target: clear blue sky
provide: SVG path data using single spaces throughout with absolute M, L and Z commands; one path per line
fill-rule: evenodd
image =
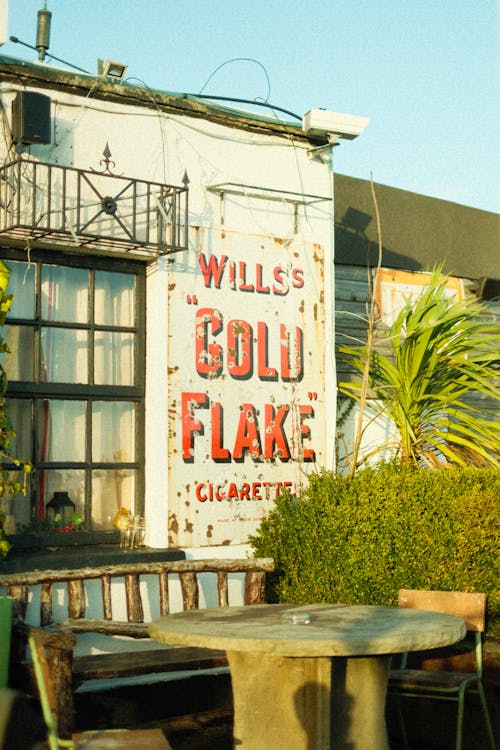
M 47 9 L 52 12 L 51 54 L 96 73 L 98 56 L 127 63 L 130 80 L 140 79 L 152 88 L 176 92 L 200 93 L 265 100 L 301 115 L 312 107 L 371 117 L 371 123 L 356 141 L 344 142 L 336 151 L 336 172 L 367 179 L 424 194 L 491 211 L 500 212 L 500 96 L 499 5 L 497 0 L 246 0 L 47 0 Z M 37 13 L 45 0 L 9 0 L 9 33 L 34 46 Z M 36 59 L 36 52 L 8 41 L 0 53 L 31 60 Z M 243 60 L 228 62 L 236 58 L 253 58 L 256 62 Z

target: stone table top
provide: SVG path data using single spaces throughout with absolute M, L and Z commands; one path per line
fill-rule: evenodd
M 253 652 L 289 657 L 354 656 L 399 653 L 449 645 L 462 639 L 466 632 L 463 620 L 453 616 L 414 609 L 365 605 L 338 605 L 318 604 L 299 606 L 280 604 L 265 604 L 248 606 L 202 609 L 171 614 L 153 621 L 149 627 L 151 638 L 173 645 L 187 645 L 212 648 L 228 651 Z

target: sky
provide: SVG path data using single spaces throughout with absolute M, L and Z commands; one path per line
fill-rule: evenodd
M 8 0 L 8 34 L 35 46 L 37 11 L 45 6 L 52 14 L 49 54 L 96 74 L 98 57 L 126 63 L 128 82 L 164 91 L 240 98 L 268 103 L 300 115 L 314 108 L 370 117 L 368 128 L 354 141 L 343 141 L 335 151 L 334 171 L 488 211 L 500 212 L 500 37 L 499 0 L 220 0 Z M 0 53 L 30 61 L 38 60 L 36 51 L 7 40 Z M 62 66 L 48 56 L 45 62 Z

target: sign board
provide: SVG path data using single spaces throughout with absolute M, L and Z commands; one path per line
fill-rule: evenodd
M 418 298 L 426 287 L 431 274 L 427 273 L 413 272 L 380 268 L 376 274 L 377 285 L 376 290 L 376 295 L 379 314 L 383 322 L 389 326 L 394 322 L 405 304 Z M 459 299 L 464 299 L 463 281 L 457 277 L 441 276 L 442 280 L 446 282 L 446 293 Z
M 191 251 L 184 265 L 177 258 L 169 275 L 168 381 L 169 385 L 169 544 L 184 546 L 244 543 L 272 507 L 274 500 L 284 486 L 296 493 L 309 470 L 325 462 L 325 324 L 322 246 L 231 232 L 209 233 L 196 239 L 197 251 Z

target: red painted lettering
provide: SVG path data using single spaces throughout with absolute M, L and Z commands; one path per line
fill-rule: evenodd
M 299 410 L 300 418 L 300 433 L 302 440 L 309 438 L 311 435 L 309 426 L 303 423 L 303 419 L 314 418 L 314 408 L 310 405 L 301 405 Z M 308 448 L 303 448 L 303 461 L 315 461 L 315 450 Z
M 250 500 L 250 484 L 246 483 L 242 484 L 240 491 L 240 500 Z
M 294 288 L 302 288 L 304 285 L 304 273 L 302 269 L 294 268 L 292 271 L 292 284 Z
M 231 460 L 231 455 L 228 449 L 223 447 L 223 406 L 218 402 L 213 402 L 211 409 L 212 424 L 211 445 L 211 453 L 212 459 L 216 462 L 227 462 Z
M 262 499 L 260 493 L 261 486 L 261 482 L 256 482 L 252 483 L 252 498 L 255 499 Z
M 184 461 L 194 462 L 194 434 L 203 434 L 203 425 L 198 421 L 194 419 L 194 409 L 199 408 L 206 408 L 209 402 L 207 393 L 202 393 L 182 392 L 181 414 L 182 428 L 182 457 Z
M 227 259 L 227 255 L 222 255 L 219 261 L 216 256 L 211 254 L 208 261 L 203 253 L 200 253 L 199 258 L 199 264 L 203 279 L 206 287 L 211 287 L 213 279 L 215 289 L 220 287 Z
M 208 342 L 209 328 L 213 336 L 216 335 L 222 330 L 222 318 L 219 312 L 212 308 L 200 308 L 196 313 L 195 338 L 195 353 L 196 371 L 202 377 L 216 377 L 221 374 L 223 365 L 222 358 L 222 350 L 220 345 Z
M 257 293 L 270 294 L 270 289 L 269 285 L 263 285 L 263 268 L 261 264 L 256 264 L 256 284 L 255 288 Z
M 257 322 L 257 370 L 258 377 L 262 380 L 277 380 L 277 371 L 275 367 L 270 367 L 268 359 L 269 353 L 268 330 L 267 324 L 263 322 Z
M 238 489 L 235 483 L 234 482 L 229 485 L 227 493 L 227 498 L 230 499 L 238 499 L 239 495 L 238 494 Z
M 264 450 L 264 458 L 269 459 L 277 457 L 284 461 L 290 459 L 290 452 L 286 436 L 283 429 L 283 424 L 289 412 L 289 405 L 280 406 L 277 412 L 272 404 L 266 404 L 264 409 L 265 421 Z
M 288 280 L 286 277 L 286 270 L 279 266 L 274 269 L 274 279 L 280 286 L 273 285 L 272 290 L 274 294 L 279 295 L 287 295 L 289 287 L 288 284 Z
M 243 459 L 246 452 L 248 451 L 253 459 L 260 459 L 262 453 L 260 439 L 257 422 L 257 417 L 255 409 L 253 405 L 249 403 L 242 403 L 241 410 L 233 453 L 233 459 L 237 461 Z
M 247 266 L 244 261 L 240 261 L 239 264 L 239 287 L 238 287 L 240 291 L 253 292 L 256 290 L 253 284 L 250 284 L 246 282 Z
M 232 377 L 236 379 L 247 379 L 251 377 L 253 368 L 252 351 L 253 351 L 252 328 L 248 322 L 241 320 L 231 320 L 228 326 L 227 335 L 227 367 Z

